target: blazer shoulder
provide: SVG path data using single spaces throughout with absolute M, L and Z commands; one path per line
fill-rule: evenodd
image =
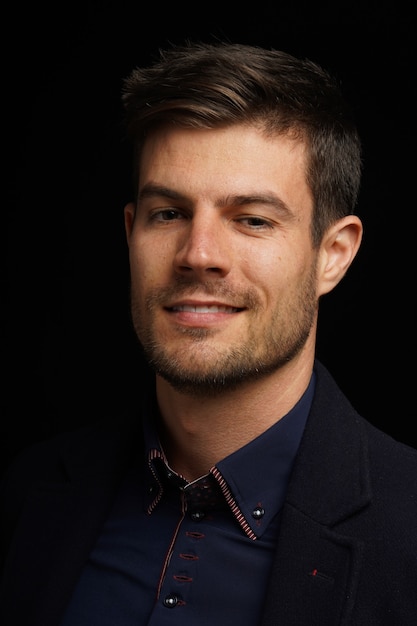
M 37 485 L 57 485 L 83 480 L 84 476 L 101 473 L 115 473 L 120 471 L 126 463 L 134 444 L 139 450 L 141 432 L 138 419 L 134 419 L 130 416 L 120 416 L 114 419 L 108 419 L 71 430 L 62 432 L 26 447 L 17 454 L 4 473 L 0 482 L 0 508 L 3 522 L 7 525 L 7 519 L 13 526 L 13 519 L 17 518 L 30 491 Z

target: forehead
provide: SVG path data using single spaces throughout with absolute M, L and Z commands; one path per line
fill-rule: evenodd
M 150 167 L 174 167 L 180 165 L 196 168 L 203 166 L 207 168 L 220 168 L 225 165 L 229 166 L 225 173 L 238 169 L 251 170 L 264 167 L 280 169 L 284 166 L 305 170 L 307 153 L 305 144 L 300 137 L 289 134 L 267 134 L 258 127 L 238 124 L 229 127 L 212 129 L 195 129 L 166 126 L 153 131 L 146 139 L 142 147 L 140 162 L 141 174 Z

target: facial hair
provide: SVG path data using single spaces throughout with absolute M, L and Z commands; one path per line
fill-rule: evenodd
M 316 318 L 318 304 L 316 294 L 316 270 L 315 265 L 287 302 L 280 301 L 272 313 L 270 320 L 266 319 L 267 312 L 262 305 L 255 289 L 249 288 L 243 292 L 236 292 L 226 285 L 210 281 L 206 283 L 194 282 L 179 276 L 174 284 L 165 288 L 157 288 L 148 293 L 143 307 L 131 289 L 131 318 L 138 339 L 146 359 L 153 370 L 181 393 L 202 397 L 211 397 L 226 391 L 235 389 L 247 382 L 265 377 L 287 364 L 301 351 L 309 336 Z M 175 353 L 158 337 L 154 322 L 154 313 L 163 303 L 192 295 L 197 289 L 199 294 L 203 293 L 228 302 L 238 302 L 240 307 L 245 308 L 244 316 L 250 312 L 251 323 L 242 339 L 220 350 L 211 345 L 207 348 L 207 341 L 218 331 L 208 328 L 179 328 L 184 335 L 184 349 Z

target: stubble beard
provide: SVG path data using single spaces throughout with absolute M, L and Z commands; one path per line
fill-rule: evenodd
M 316 318 L 318 304 L 316 294 L 316 273 L 314 267 L 298 289 L 292 300 L 276 309 L 268 325 L 260 332 L 263 309 L 255 290 L 248 289 L 245 293 L 236 294 L 226 287 L 208 283 L 204 285 L 181 280 L 176 285 L 163 289 L 155 289 L 148 295 L 144 313 L 132 291 L 131 296 L 131 316 L 134 329 L 146 359 L 152 369 L 178 391 L 184 394 L 201 397 L 212 397 L 224 392 L 233 390 L 246 383 L 265 377 L 282 368 L 301 352 L 310 334 Z M 175 353 L 159 339 L 155 330 L 153 312 L 172 296 L 189 296 L 197 290 L 211 295 L 226 297 L 227 301 L 244 302 L 251 315 L 252 322 L 247 334 L 241 341 L 221 350 L 207 344 L 217 331 L 209 328 L 178 328 L 184 334 L 184 349 Z

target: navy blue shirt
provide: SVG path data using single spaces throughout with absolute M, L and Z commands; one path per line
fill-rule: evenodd
M 67 610 L 62 626 L 220 626 L 254 626 L 259 623 L 277 539 L 281 507 L 285 498 L 287 485 L 314 393 L 314 377 L 307 390 L 291 411 L 261 435 L 221 461 L 211 469 L 208 475 L 189 483 L 168 466 L 154 427 L 153 411 L 149 409 L 143 415 L 146 449 L 146 457 L 131 468 L 122 484 L 110 515 L 85 566 Z

